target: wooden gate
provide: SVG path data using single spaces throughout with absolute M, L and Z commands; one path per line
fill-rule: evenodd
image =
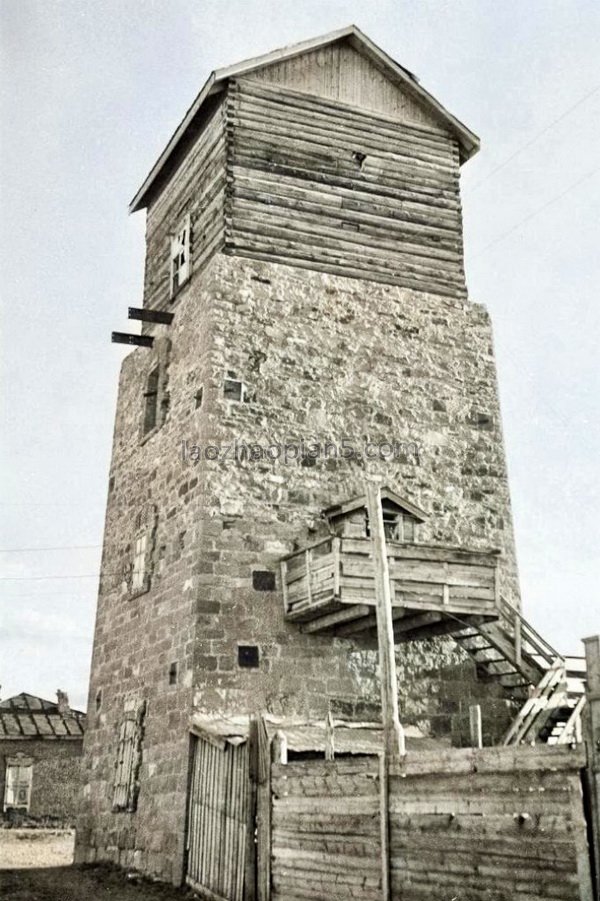
M 188 814 L 187 863 L 186 883 L 207 897 L 229 901 L 243 901 L 247 834 L 248 798 L 248 752 L 246 744 L 234 745 L 228 743 L 218 746 L 196 737 L 194 743 Z

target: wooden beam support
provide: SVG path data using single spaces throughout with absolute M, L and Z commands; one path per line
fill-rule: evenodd
M 129 307 L 128 310 L 128 319 L 137 320 L 152 323 L 171 325 L 175 314 L 166 311 Z
M 381 689 L 382 718 L 384 734 L 384 745 L 380 768 L 381 873 L 383 901 L 391 901 L 391 867 L 389 801 L 389 767 L 398 765 L 406 755 L 404 732 L 399 719 L 397 683 L 390 580 L 385 533 L 383 520 L 380 485 L 373 480 L 366 479 L 366 494 L 370 528 L 375 581 L 377 633 Z
M 337 628 L 335 632 L 336 637 L 349 637 L 355 634 L 366 630 L 370 630 L 376 626 L 376 616 L 373 611 L 373 607 L 368 607 L 369 613 L 365 616 Z
M 257 819 L 257 803 L 259 772 L 259 724 L 256 716 L 249 716 L 248 748 L 248 795 L 244 886 L 244 901 L 257 901 L 257 850 L 255 838 L 255 834 Z
M 389 571 L 379 483 L 367 479 L 366 486 L 366 493 L 370 527 L 375 580 L 376 606 L 381 686 L 382 714 L 386 758 L 391 762 L 395 762 L 406 753 L 404 733 L 399 720 L 397 680 Z
M 271 838 L 272 834 L 271 813 L 271 748 L 264 717 L 260 714 L 257 718 L 258 730 L 258 775 L 257 798 L 256 833 L 257 875 L 256 879 L 257 901 L 269 901 L 271 894 Z
M 308 633 L 318 632 L 351 621 L 367 617 L 372 610 L 372 608 L 366 605 L 356 605 L 347 607 L 343 610 L 337 611 L 305 624 L 301 627 L 301 631 Z
M 585 771 L 586 783 L 588 789 L 592 814 L 591 821 L 594 849 L 594 867 L 596 887 L 596 891 L 600 893 L 600 635 L 596 635 L 583 640 L 585 650 L 587 675 L 586 696 L 587 715 L 585 717 L 586 730 L 585 735 L 588 763 Z
M 116 343 L 150 348 L 153 346 L 154 340 L 153 336 L 141 335 L 137 335 L 113 331 L 111 334 L 111 339 L 112 343 Z
M 482 736 L 482 724 L 481 709 L 480 705 L 470 705 L 469 710 L 470 740 L 473 748 L 481 749 L 483 747 Z

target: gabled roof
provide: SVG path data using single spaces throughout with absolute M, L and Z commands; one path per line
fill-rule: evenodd
M 382 487 L 380 492 L 382 501 L 387 500 L 391 502 L 410 514 L 420 522 L 424 522 L 427 518 L 427 514 L 414 504 L 399 495 L 388 487 Z M 343 503 L 332 506 L 328 508 L 324 511 L 324 515 L 329 518 L 334 518 L 343 515 L 357 509 L 366 508 L 367 503 L 365 495 L 354 497 Z
M 416 76 L 398 63 L 374 43 L 356 25 L 351 25 L 315 38 L 285 47 L 212 72 L 140 188 L 130 203 L 129 211 L 134 212 L 147 205 L 147 195 L 200 111 L 210 96 L 224 89 L 229 79 L 248 74 L 263 67 L 307 53 L 340 41 L 348 41 L 353 48 L 371 60 L 390 80 L 399 85 L 436 114 L 440 120 L 456 138 L 460 146 L 461 158 L 463 163 L 479 150 L 479 138 L 453 115 L 420 84 Z
M 59 710 L 58 703 L 25 693 L 21 693 L 13 697 L 0 701 L 0 739 L 81 739 L 84 732 L 86 715 L 81 711 L 70 709 L 66 712 Z

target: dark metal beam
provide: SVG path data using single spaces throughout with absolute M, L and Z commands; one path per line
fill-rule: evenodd
M 153 336 L 137 335 L 119 332 L 111 332 L 111 342 L 116 343 L 152 348 L 154 340 Z
M 139 320 L 146 322 L 170 325 L 174 319 L 174 314 L 169 312 L 156 310 L 130 307 L 128 309 L 128 319 Z

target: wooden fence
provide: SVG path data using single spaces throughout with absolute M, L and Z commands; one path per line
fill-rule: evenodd
M 203 897 L 219 901 L 243 901 L 247 844 L 248 790 L 248 749 L 246 744 L 234 745 L 223 742 L 220 746 L 196 737 L 194 741 L 188 811 L 187 848 L 187 883 Z
M 271 865 L 270 891 L 259 895 L 277 901 L 311 901 L 331 899 L 426 901 L 447 901 L 451 898 L 483 901 L 593 901 L 589 847 L 582 792 L 581 771 L 585 764 L 585 752 L 562 747 L 527 747 L 455 750 L 409 754 L 400 768 L 392 769 L 386 779 L 378 758 L 315 760 L 273 765 L 271 775 L 272 820 L 270 857 Z

